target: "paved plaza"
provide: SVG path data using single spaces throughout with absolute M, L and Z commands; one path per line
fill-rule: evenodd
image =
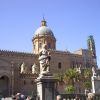
M 10 97 L 6 97 L 8 98 L 3 98 L 0 100 L 12 100 L 12 98 Z

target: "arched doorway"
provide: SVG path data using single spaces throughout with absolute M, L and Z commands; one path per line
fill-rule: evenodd
M 5 97 L 6 96 L 10 95 L 9 94 L 9 78 L 6 76 L 1 76 L 0 79 L 0 94 Z

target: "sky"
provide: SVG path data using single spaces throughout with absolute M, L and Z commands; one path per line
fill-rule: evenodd
M 97 62 L 97 63 L 100 68 L 100 48 L 99 44 L 100 38 L 100 0 L 0 0 L 0 50 L 6 50 L 24 52 L 32 52 L 32 39 L 36 30 L 36 29 L 40 27 L 40 23 L 43 18 L 44 17 L 47 22 L 48 27 L 52 30 L 57 40 L 56 45 L 57 50 L 63 50 L 61 51 L 68 50 L 71 52 L 75 51 L 81 49 L 79 48 L 87 49 L 87 40 L 89 35 L 93 35 L 95 42 L 96 46 Z

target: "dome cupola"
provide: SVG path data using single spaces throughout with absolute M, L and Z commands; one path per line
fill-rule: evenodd
M 35 31 L 34 36 L 35 37 L 39 36 L 37 35 L 42 36 L 47 35 L 54 36 L 52 30 L 47 26 L 47 22 L 43 19 L 41 22 L 41 24 L 39 28 Z
M 33 46 L 33 53 L 38 54 L 41 49 L 43 44 L 46 44 L 48 49 L 55 49 L 56 47 L 56 38 L 55 38 L 53 33 L 51 29 L 47 26 L 47 23 L 44 18 L 41 22 L 40 26 L 34 33 L 33 40 L 32 38 Z

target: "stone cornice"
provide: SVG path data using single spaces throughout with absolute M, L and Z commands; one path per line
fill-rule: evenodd
M 68 51 L 64 51 L 56 50 L 49 49 L 50 52 L 54 53 L 65 54 L 72 54 Z

